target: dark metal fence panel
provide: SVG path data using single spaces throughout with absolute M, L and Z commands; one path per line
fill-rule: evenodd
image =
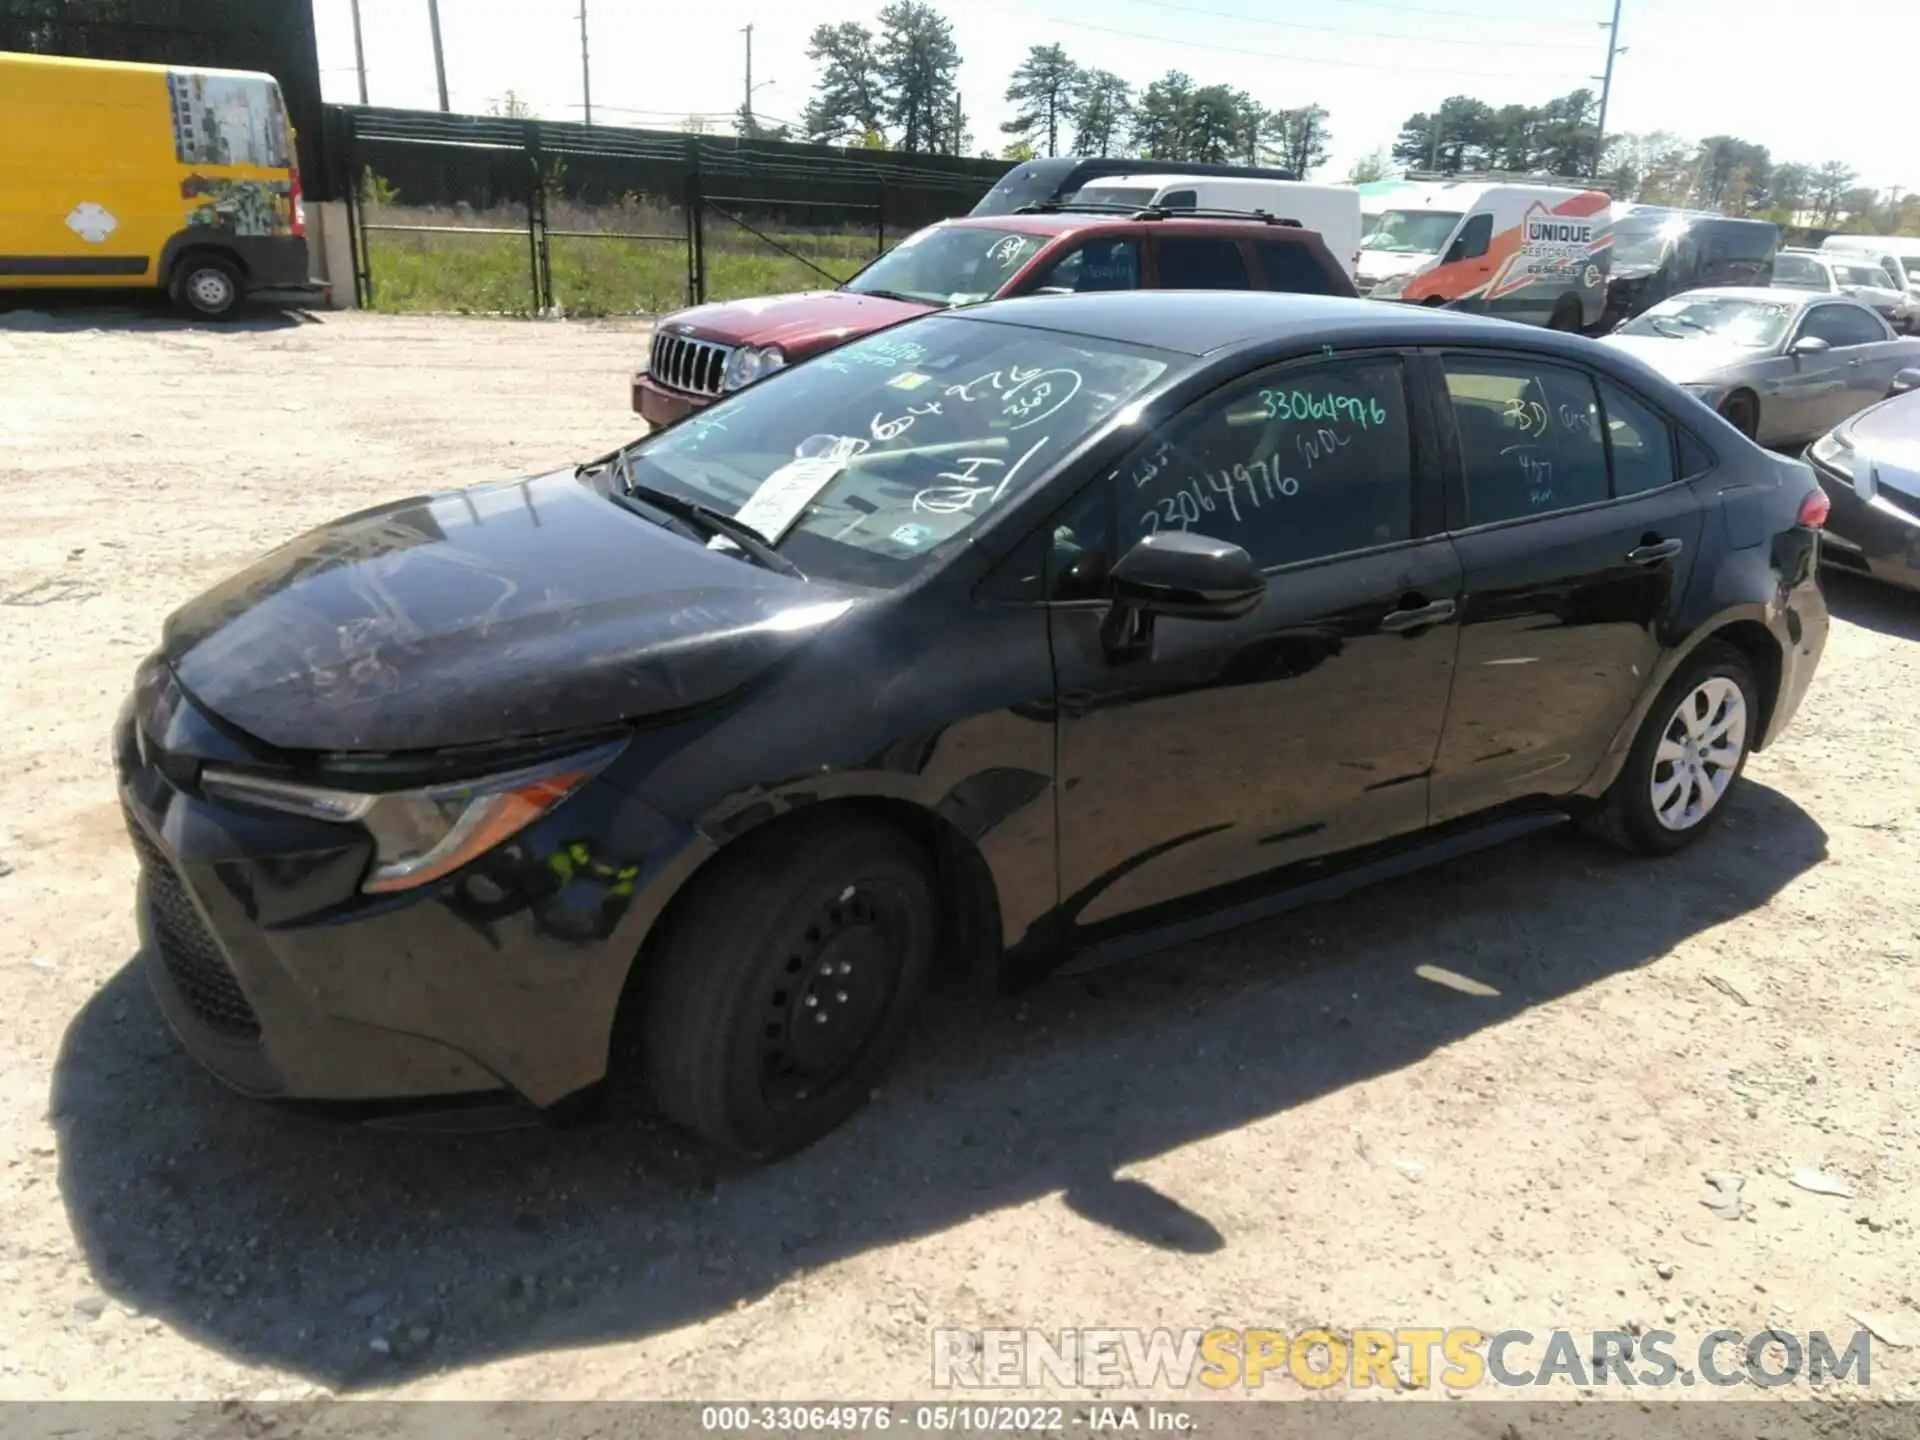
M 487 309 L 529 313 L 657 313 L 694 302 L 837 285 L 910 230 L 968 209 L 1006 170 L 993 162 L 521 120 L 359 107 L 330 107 L 327 143 L 343 173 L 355 176 L 354 243 L 362 300 L 387 308 Z M 518 281 L 506 281 L 512 243 L 523 246 Z

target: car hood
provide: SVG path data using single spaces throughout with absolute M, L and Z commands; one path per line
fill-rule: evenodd
M 1601 343 L 1635 356 L 1669 380 L 1682 384 L 1714 381 L 1741 367 L 1766 358 L 1765 352 L 1708 338 L 1692 339 L 1669 339 L 1649 336 L 1613 334 L 1601 337 Z
M 660 322 L 661 333 L 693 335 L 729 344 L 780 345 L 784 349 L 806 350 L 823 342 L 837 343 L 934 310 L 936 306 L 889 299 L 842 290 L 829 290 L 707 304 L 674 314 Z
M 1920 477 L 1920 392 L 1914 392 L 1881 403 L 1864 410 L 1841 427 L 1841 434 L 1864 456 L 1875 464 Z
M 1383 250 L 1370 250 L 1362 248 L 1358 254 L 1356 273 L 1374 280 L 1382 280 L 1408 274 L 1434 260 L 1435 256 L 1422 252 L 1402 252 Z
M 477 744 L 590 727 L 697 705 L 736 690 L 830 625 L 854 604 L 854 593 L 786 576 L 708 548 L 615 505 L 596 484 L 568 472 L 409 499 L 351 515 L 302 535 L 175 612 L 164 625 L 162 650 L 182 685 L 204 708 L 269 745 L 294 750 L 389 752 Z

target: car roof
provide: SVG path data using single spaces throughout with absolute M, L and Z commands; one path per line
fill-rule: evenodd
M 1136 343 L 1194 356 L 1284 336 L 1304 343 L 1383 344 L 1503 343 L 1582 354 L 1589 342 L 1536 327 L 1451 311 L 1362 299 L 1259 291 L 1176 291 L 1166 290 L 1027 297 L 996 301 L 958 312 L 968 319 L 1023 326 L 1093 339 Z
M 1055 236 L 1099 229 L 1126 231 L 1144 230 L 1201 233 L 1225 232 L 1239 234 L 1249 229 L 1260 229 L 1266 238 L 1284 241 L 1309 234 L 1320 234 L 1295 226 L 1271 224 L 1255 218 L 1199 218 L 1172 216 L 1141 219 L 1133 215 L 1108 212 L 1064 210 L 1030 214 L 1012 214 L 958 217 L 939 222 L 942 227 L 992 229 L 1026 234 Z
M 1671 300 L 1714 299 L 1729 299 L 1762 303 L 1771 303 L 1799 306 L 1822 301 L 1843 301 L 1849 298 L 1829 292 L 1804 289 L 1788 286 L 1721 286 L 1695 288 L 1666 297 Z

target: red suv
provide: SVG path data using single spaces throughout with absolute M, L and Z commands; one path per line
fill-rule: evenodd
M 958 218 L 944 221 L 909 236 L 838 289 L 708 304 L 664 317 L 656 327 L 648 363 L 632 379 L 632 408 L 653 426 L 664 426 L 796 360 L 931 310 L 1018 295 L 1145 289 L 1266 290 L 1352 297 L 1355 287 L 1316 232 L 1275 220 L 1054 212 Z

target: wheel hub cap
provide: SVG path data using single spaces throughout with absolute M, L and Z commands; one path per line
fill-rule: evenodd
M 1736 773 L 1744 753 L 1747 717 L 1744 696 L 1738 685 L 1721 675 L 1704 681 L 1683 699 L 1672 715 L 1657 747 L 1651 779 L 1651 801 L 1656 818 L 1665 829 L 1682 832 L 1699 824 L 1716 807 Z

